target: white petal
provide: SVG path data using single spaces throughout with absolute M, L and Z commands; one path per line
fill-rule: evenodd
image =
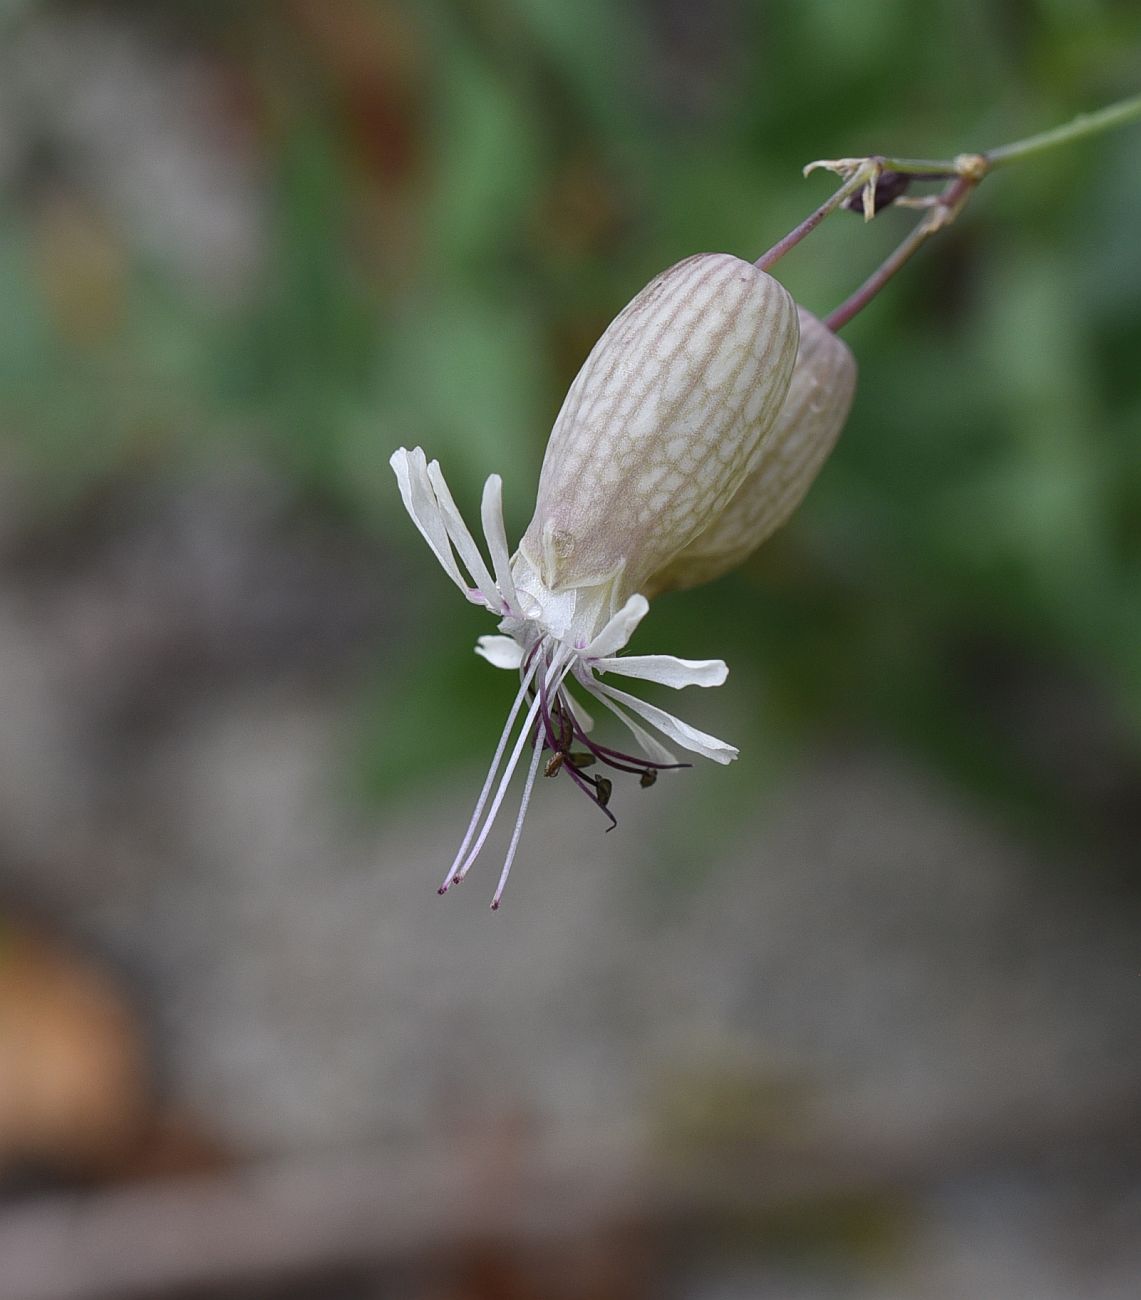
M 663 764 L 677 764 L 676 756 L 640 725 L 631 718 L 611 700 L 599 692 L 596 692 L 596 698 L 617 717 L 631 731 L 642 750 L 652 762 Z
M 427 474 L 425 453 L 418 446 L 410 452 L 402 447 L 392 454 L 389 462 L 396 475 L 403 503 L 414 523 L 444 569 L 460 589 L 470 598 L 469 584 L 462 577 L 457 566 L 442 515 Z
M 497 612 L 502 612 L 502 599 L 473 538 L 455 504 L 437 461 L 428 463 L 427 473 L 435 493 L 448 534 L 456 550 L 489 608 Z
M 739 752 L 736 748 L 687 724 L 665 711 L 625 692 L 619 691 L 600 682 L 595 682 L 595 693 L 622 703 L 646 720 L 671 739 L 691 751 L 725 765 L 736 758 Z
M 569 691 L 565 689 L 563 697 L 567 702 L 575 720 L 585 733 L 592 732 L 594 725 L 594 719 L 575 697 Z
M 482 656 L 495 667 L 503 669 L 518 669 L 521 665 L 523 657 L 523 648 L 510 636 L 486 635 L 479 637 L 474 652 Z
M 492 561 L 496 583 L 510 610 L 519 610 L 510 567 L 510 555 L 507 542 L 502 509 L 502 481 L 499 475 L 493 474 L 486 479 L 481 504 L 482 525 Z
M 612 656 L 626 645 L 637 626 L 648 611 L 648 602 L 641 594 L 635 594 L 630 597 L 623 606 L 581 652 L 581 658 L 588 659 Z
M 649 680 L 678 689 L 692 685 L 711 687 L 723 684 L 728 674 L 727 665 L 721 660 L 693 661 L 665 655 L 611 657 L 594 660 L 591 665 L 594 670 Z

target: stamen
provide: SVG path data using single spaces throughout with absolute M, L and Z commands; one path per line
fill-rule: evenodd
M 571 765 L 566 765 L 564 769 L 576 785 L 604 814 L 611 823 L 607 830 L 613 829 L 617 824 L 617 820 L 615 816 L 597 794 L 597 785 L 599 778 L 581 772 Z
M 498 910 L 520 840 L 523 825 L 536 778 L 537 771 L 543 748 L 540 744 L 536 743 L 529 767 L 518 814 L 498 884 L 490 906 L 492 910 Z
M 531 735 L 540 707 L 544 687 L 549 690 L 553 682 L 556 688 L 569 669 L 572 659 L 568 652 L 560 646 L 551 658 L 547 671 L 540 679 L 540 690 L 531 702 L 524 723 L 499 783 L 497 790 L 479 833 L 459 868 L 450 877 L 447 884 L 457 883 L 464 878 L 486 841 L 504 798 L 508 785 L 526 744 Z M 542 745 L 535 743 L 535 753 L 542 753 Z M 543 657 L 536 654 L 535 663 L 540 663 Z
M 557 735 L 552 715 L 552 707 L 549 701 L 551 695 L 545 680 L 539 679 L 540 711 L 546 745 L 555 751 L 556 757 L 567 750 L 573 738 L 573 733 L 561 704 L 563 693 L 560 688 L 555 691 L 553 708 L 558 711 L 559 727 Z M 552 771 L 548 771 L 547 775 L 553 775 L 558 771 L 557 767 Z
M 566 766 L 572 780 L 604 813 L 611 822 L 609 830 L 618 823 L 607 807 L 610 795 L 610 783 L 604 778 L 581 773 L 579 769 L 595 762 L 595 756 L 591 754 L 570 755 L 569 750 L 574 740 L 578 725 L 569 706 L 567 693 L 561 689 L 561 682 L 574 664 L 573 656 L 553 692 L 553 703 L 548 703 L 551 692 L 546 681 L 540 679 L 539 688 L 541 718 L 547 745 L 555 751 L 546 768 L 546 776 L 554 776 Z
M 568 707 L 565 711 L 570 718 L 575 735 L 591 752 L 599 760 L 616 769 L 641 775 L 650 770 L 669 770 L 693 767 L 691 763 L 681 762 L 660 762 L 614 749 L 593 741 L 577 722 Z
M 536 642 L 524 663 L 520 686 L 511 707 L 475 808 L 462 841 L 445 878 L 438 891 L 442 895 L 456 882 L 456 870 L 469 845 L 477 827 L 499 767 L 508 740 L 521 707 L 535 675 L 539 662 L 536 652 L 540 642 Z

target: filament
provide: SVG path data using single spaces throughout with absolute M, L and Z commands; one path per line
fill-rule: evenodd
M 498 771 L 506 745 L 527 692 L 538 668 L 540 657 L 536 652 L 540 643 L 536 643 L 526 661 L 519 689 L 512 704 L 473 813 L 462 841 L 438 893 L 445 893 L 457 879 L 456 871 L 469 845 L 478 825 L 493 783 Z
M 520 807 L 499 881 L 491 903 L 492 910 L 498 910 L 518 846 L 526 814 L 532 793 L 543 748 L 536 736 L 536 742 L 533 747 L 533 754 L 529 767 L 523 792 Z
M 484 819 L 482 828 L 459 868 L 451 875 L 447 884 L 456 883 L 464 878 L 484 845 L 503 801 L 511 777 L 518 763 L 524 746 L 530 734 L 541 705 L 542 696 L 541 691 L 536 693 L 529 707 L 524 723 L 503 773 L 491 805 Z M 560 647 L 551 658 L 543 683 L 549 689 L 552 682 L 559 681 L 569 669 L 573 654 Z M 523 686 L 516 701 L 522 700 Z M 541 656 L 536 654 L 535 664 L 539 663 Z M 457 856 L 457 862 L 463 853 L 462 849 Z M 486 788 L 490 789 L 490 777 Z M 478 811 L 472 825 L 478 818 Z

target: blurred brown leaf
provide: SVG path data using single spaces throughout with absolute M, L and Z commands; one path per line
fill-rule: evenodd
M 0 928 L 0 1176 L 27 1167 L 65 1173 L 102 1173 L 136 1143 L 150 1112 L 148 1068 L 139 1024 L 113 982 L 93 964 L 34 930 Z

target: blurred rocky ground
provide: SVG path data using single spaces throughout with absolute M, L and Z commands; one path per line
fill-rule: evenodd
M 35 1098 L 60 1074 L 83 1080 L 35 1128 L 13 1098 L 0 1142 L 11 1169 L 38 1174 L 11 1212 L 32 1214 L 31 1188 L 208 1171 L 287 1159 L 301 1168 L 367 1155 L 383 1170 L 467 1168 L 492 1186 L 505 1159 L 519 1179 L 569 1160 L 586 1181 L 619 1170 L 648 1190 L 668 1185 L 699 1221 L 704 1200 L 755 1235 L 726 1245 L 708 1225 L 682 1248 L 667 1295 L 1129 1296 L 1137 1276 L 1137 1105 L 1141 1092 L 1135 910 L 1098 865 L 1027 847 L 953 788 L 876 743 L 852 739 L 804 754 L 763 790 L 730 835 L 710 835 L 703 811 L 726 774 L 702 769 L 615 794 L 622 824 L 612 835 L 563 782 L 540 788 L 503 912 L 487 911 L 494 856 L 445 899 L 434 888 L 467 816 L 488 736 L 449 739 L 436 784 L 409 791 L 378 813 L 352 797 L 346 745 L 363 667 L 388 653 L 380 559 L 292 518 L 262 482 L 125 492 L 55 538 L 9 548 L 0 579 L 0 789 L 4 916 L 67 947 L 107 1005 L 118 986 L 121 1064 L 84 1015 L 51 1012 L 53 982 L 29 974 L 0 996 L 0 1073 Z M 0 1281 L 0 1295 L 36 1297 L 34 1236 L 20 1233 L 24 1291 Z M 826 1278 L 816 1253 L 769 1261 L 773 1241 L 825 1242 Z M 41 1008 L 31 1017 L 54 1047 L 18 1031 L 20 991 Z M 99 1074 L 138 1113 L 110 1118 Z M 93 1161 L 83 1119 L 107 1138 Z

